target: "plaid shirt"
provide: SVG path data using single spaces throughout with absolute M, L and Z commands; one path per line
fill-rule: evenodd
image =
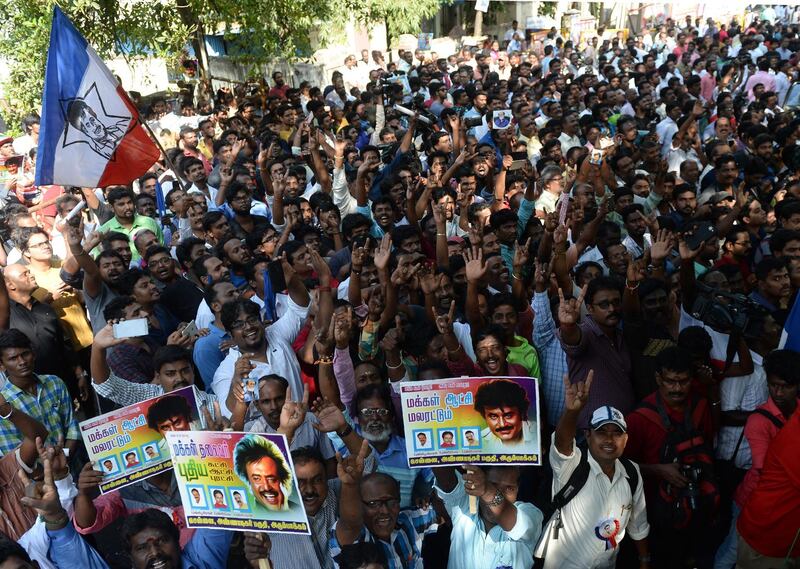
M 533 343 L 539 354 L 541 373 L 541 379 L 542 395 L 545 401 L 545 407 L 548 425 L 556 426 L 564 408 L 564 401 L 565 393 L 563 379 L 564 375 L 568 373 L 566 355 L 556 335 L 556 326 L 552 315 L 548 296 L 546 292 L 536 292 L 533 297 L 532 306 L 534 313 Z
M 382 550 L 387 561 L 389 569 L 423 569 L 423 563 L 421 555 L 422 540 L 425 534 L 436 531 L 436 512 L 430 507 L 426 509 L 404 510 L 400 512 L 394 529 L 391 536 L 391 543 L 387 543 L 377 538 L 364 526 L 356 542 L 368 542 L 377 543 Z M 336 525 L 332 527 L 329 545 L 330 556 L 335 559 L 341 552 L 341 547 L 336 536 Z M 334 560 L 334 567 L 339 568 L 338 564 Z
M 49 432 L 47 439 L 48 444 L 53 445 L 58 443 L 59 436 L 63 435 L 65 440 L 80 440 L 80 436 L 77 421 L 73 415 L 72 401 L 66 386 L 61 379 L 53 375 L 36 375 L 38 383 L 36 395 L 32 395 L 16 386 L 11 381 L 7 381 L 0 391 L 5 400 L 16 409 L 41 422 Z M 0 453 L 6 454 L 14 450 L 21 443 L 22 439 L 18 430 L 10 420 L 0 421 Z
M 142 384 L 129 381 L 118 376 L 111 372 L 108 379 L 101 384 L 91 383 L 98 395 L 102 396 L 124 407 L 138 403 L 164 394 L 164 389 L 159 385 L 148 383 Z M 211 415 L 214 416 L 213 402 L 217 400 L 216 396 L 195 388 L 195 393 L 199 404 L 206 407 Z

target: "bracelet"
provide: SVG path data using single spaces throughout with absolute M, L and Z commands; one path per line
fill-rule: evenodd
M 388 363 L 388 360 L 386 363 L 386 367 L 391 370 L 399 369 L 400 368 L 404 366 L 402 359 L 399 365 L 393 366 Z
M 325 364 L 329 365 L 333 363 L 333 356 L 326 356 L 320 355 L 318 359 L 313 363 L 316 365 Z
M 7 420 L 10 418 L 13 413 L 14 409 L 15 408 L 11 405 L 7 403 L 9 406 L 10 410 L 7 414 L 3 415 L 0 415 L 0 419 Z
M 517 280 L 523 280 L 522 277 L 518 276 L 513 270 L 512 273 L 512 277 Z
M 353 432 L 353 427 L 349 424 L 347 424 L 345 428 L 342 432 L 338 432 L 337 430 L 336 434 L 341 438 L 345 437 L 347 436 Z
M 438 232 L 436 234 L 437 238 L 439 236 L 445 236 L 446 238 L 446 233 L 442 233 Z

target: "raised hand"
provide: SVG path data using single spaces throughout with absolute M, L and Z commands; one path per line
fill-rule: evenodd
M 691 249 L 686 241 L 685 237 L 689 235 L 688 234 L 679 238 L 679 254 L 682 261 L 693 261 L 698 256 L 702 249 L 704 244 L 701 243 L 696 249 Z
M 582 289 L 577 299 L 573 298 L 567 299 L 564 298 L 563 290 L 559 288 L 559 303 L 558 314 L 560 325 L 575 325 L 579 321 L 580 315 L 580 310 L 583 303 L 587 288 L 586 284 Z
M 346 349 L 349 345 L 352 334 L 353 313 L 349 310 L 347 310 L 334 315 L 334 338 L 336 345 L 339 349 Z
M 468 282 L 478 282 L 486 275 L 488 268 L 483 259 L 483 253 L 481 249 L 473 245 L 471 252 L 470 249 L 461 254 L 465 261 L 466 275 Z
M 308 251 L 311 258 L 311 263 L 315 273 L 316 273 L 322 286 L 329 286 L 331 277 L 331 272 L 329 267 L 318 251 L 309 248 Z
M 66 455 L 63 450 L 64 444 L 64 435 L 60 434 L 56 445 L 52 446 L 46 446 L 40 437 L 36 437 L 35 442 L 40 463 L 43 463 L 45 459 L 49 459 L 51 464 L 55 480 L 59 480 L 65 477 L 69 474 L 68 460 Z
M 341 410 L 332 402 L 325 398 L 317 398 L 312 405 L 312 410 L 318 422 L 312 424 L 314 428 L 323 433 L 338 432 L 344 430 L 347 424 L 346 420 Z
M 249 374 L 255 367 L 252 363 L 250 359 L 254 354 L 250 353 L 246 353 L 241 355 L 237 360 L 234 367 L 234 378 L 241 380 L 248 376 Z
M 23 484 L 26 488 L 25 492 L 26 496 L 21 499 L 22 504 L 26 506 L 34 509 L 47 521 L 53 521 L 65 519 L 68 523 L 69 519 L 60 502 L 58 492 L 54 482 L 52 466 L 50 460 L 46 458 L 43 463 L 44 475 L 44 479 L 41 485 L 33 481 L 31 481 L 23 470 L 18 470 L 18 476 Z
M 104 473 L 101 471 L 95 470 L 92 462 L 87 462 L 82 469 L 78 478 L 77 488 L 79 493 L 89 497 L 93 497 L 97 494 L 99 486 L 104 477 Z
M 93 346 L 102 349 L 106 349 L 120 344 L 126 341 L 124 338 L 114 338 L 113 325 L 119 321 L 109 321 L 95 336 L 93 342 Z
M 563 379 L 565 387 L 565 409 L 569 411 L 576 412 L 581 411 L 588 401 L 589 392 L 594 373 L 591 369 L 587 375 L 586 380 L 572 383 L 567 375 L 564 375 Z
M 486 494 L 487 488 L 487 480 L 485 472 L 481 467 L 473 465 L 467 465 L 466 464 L 463 477 L 466 493 L 471 496 L 481 497 Z
M 304 385 L 303 395 L 301 401 L 293 401 L 291 398 L 292 395 L 291 386 L 288 386 L 286 391 L 285 402 L 281 410 L 279 431 L 293 433 L 303 424 L 308 409 L 309 395 L 308 385 Z
M 633 288 L 646 278 L 646 270 L 643 259 L 637 260 L 632 259 L 629 252 L 626 257 L 627 264 L 626 277 L 626 285 Z
M 531 242 L 531 238 L 530 238 L 522 245 L 515 242 L 512 267 L 513 266 L 514 270 L 518 272 L 524 269 L 528 264 L 530 256 L 529 254 Z
M 373 257 L 376 268 L 380 271 L 387 269 L 391 255 L 391 243 L 392 245 L 391 235 L 387 233 L 383 237 L 380 243 L 374 253 Z
M 358 454 L 354 456 L 352 454 L 343 458 L 340 453 L 336 452 L 337 468 L 337 475 L 342 484 L 358 485 L 363 475 L 365 458 L 369 455 L 370 451 L 369 443 L 364 439 Z
M 671 232 L 666 229 L 660 229 L 657 234 L 651 245 L 650 250 L 651 261 L 657 264 L 661 263 L 669 254 L 673 246 L 673 237 Z
M 206 428 L 206 431 L 220 432 L 231 428 L 231 421 L 222 415 L 220 408 L 219 402 L 215 400 L 212 407 L 214 412 L 212 417 L 208 404 L 201 405 L 201 412 L 203 416 Z M 243 400 L 243 387 L 241 382 L 232 382 L 232 386 L 236 384 L 242 387 L 242 402 Z
M 535 263 L 534 283 L 536 292 L 545 292 L 549 285 L 553 259 L 548 263 Z
M 439 333 L 445 335 L 453 333 L 453 324 L 455 313 L 455 301 L 453 300 L 447 313 L 437 315 L 435 319 L 435 324 Z

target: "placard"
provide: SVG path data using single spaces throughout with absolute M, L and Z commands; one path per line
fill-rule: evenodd
M 409 468 L 464 464 L 507 465 L 541 465 L 541 451 L 538 384 L 535 379 L 516 377 L 471 377 L 401 384 L 401 399 Z
M 188 527 L 303 534 L 310 535 L 310 528 L 302 502 L 287 442 L 283 435 L 233 432 L 175 432 L 167 433 L 167 442 L 172 459 Z
M 201 422 L 194 386 L 190 386 L 84 421 L 78 425 L 90 459 L 94 464 L 94 468 L 104 473 L 103 481 L 99 486 L 102 493 L 112 491 L 160 473 L 171 468 L 170 457 L 163 434 L 169 431 L 201 429 Z

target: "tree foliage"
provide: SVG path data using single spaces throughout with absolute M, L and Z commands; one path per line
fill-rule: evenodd
M 315 36 L 324 41 L 351 16 L 361 23 L 386 22 L 392 35 L 418 31 L 421 20 L 433 16 L 439 8 L 440 0 L 417 0 L 412 3 L 394 0 L 204 0 L 58 0 L 58 4 L 103 58 L 121 54 L 129 58 L 154 55 L 175 63 L 190 45 L 199 46 L 198 38 L 203 34 L 222 35 L 235 47 L 230 56 L 244 64 L 259 64 L 277 56 L 291 58 L 311 52 L 310 40 Z M 0 55 L 8 64 L 10 75 L 4 86 L 7 104 L 2 113 L 10 125 L 16 124 L 21 116 L 40 107 L 44 73 L 54 0 L 1 0 L 0 5 Z

